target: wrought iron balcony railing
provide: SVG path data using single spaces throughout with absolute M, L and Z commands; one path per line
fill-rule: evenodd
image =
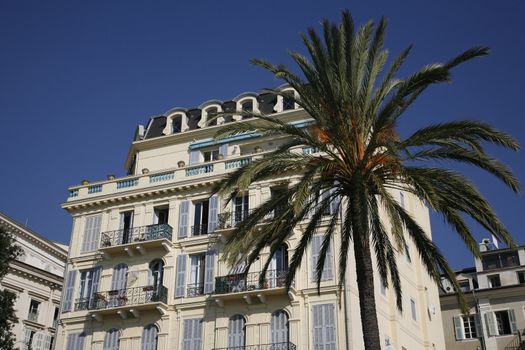
M 164 239 L 172 240 L 172 227 L 167 224 L 155 224 L 157 225 L 152 225 L 129 228 L 130 229 L 123 229 L 112 231 L 102 233 L 100 245 L 101 248 L 126 244 L 130 243 Z
M 525 337 L 521 334 L 525 334 L 525 330 L 521 331 L 519 329 L 516 335 L 510 343 L 506 345 L 504 349 L 507 350 L 525 350 Z
M 29 312 L 27 320 L 28 319 L 30 321 L 34 322 L 38 322 L 38 312 Z
M 252 210 L 244 210 L 240 211 L 236 211 L 232 213 L 230 212 L 226 212 L 218 214 L 218 220 L 217 229 L 223 229 L 235 227 L 248 217 L 252 212 Z
M 246 274 L 235 274 L 224 276 L 216 277 L 215 284 L 215 294 L 221 294 L 236 293 L 254 290 L 276 288 L 280 288 L 285 286 L 286 279 L 288 271 L 268 270 L 262 284 L 260 281 L 260 273 L 256 272 Z
M 136 305 L 160 302 L 167 303 L 167 297 L 168 291 L 166 287 L 162 286 L 146 286 L 142 287 L 138 287 L 94 293 L 91 297 L 82 298 L 76 299 L 75 308 L 76 311 L 85 310 L 97 310 Z
M 187 287 L 187 297 L 194 297 L 204 295 L 204 284 L 202 283 L 196 283 L 192 284 L 188 284 Z
M 215 348 L 212 350 L 297 350 L 296 345 L 291 342 L 285 342 L 281 343 L 265 344 L 252 345 L 238 346 L 222 348 Z
M 207 235 L 209 230 L 208 229 L 208 224 L 206 223 L 203 224 L 194 226 L 191 227 L 192 235 L 192 236 Z

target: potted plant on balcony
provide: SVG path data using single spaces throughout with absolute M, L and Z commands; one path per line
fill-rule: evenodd
M 230 220 L 231 216 L 231 212 L 227 211 L 222 213 L 221 212 L 218 216 L 218 219 L 217 228 L 220 229 L 230 228 L 231 226 L 231 222 Z
M 111 240 L 109 236 L 105 235 L 103 235 L 101 241 L 101 246 L 103 247 L 107 247 L 111 246 Z

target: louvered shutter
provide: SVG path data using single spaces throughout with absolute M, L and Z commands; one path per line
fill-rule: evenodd
M 73 333 L 75 334 L 68 334 L 67 338 L 66 349 L 67 350 L 76 350 L 77 333 Z
M 486 312 L 485 315 L 485 319 L 487 326 L 488 335 L 491 336 L 497 336 L 498 334 L 498 332 L 496 320 L 495 316 L 493 312 Z
M 43 342 L 44 334 L 41 332 L 37 332 L 33 337 L 31 346 L 31 350 L 42 350 L 43 348 Z
M 67 278 L 67 283 L 66 287 L 64 300 L 62 312 L 66 312 L 71 311 L 72 302 L 75 283 L 76 281 L 76 277 L 77 271 L 75 270 L 70 270 L 72 271 L 68 271 Z
M 205 261 L 204 292 L 205 294 L 209 294 L 213 292 L 214 290 L 214 280 L 215 278 L 214 273 L 214 269 L 216 252 L 212 250 L 211 250 L 206 253 Z
M 201 152 L 197 150 L 191 150 L 189 153 L 189 164 L 196 164 L 201 162 Z
M 281 343 L 288 343 L 288 316 L 284 311 L 280 310 L 272 314 L 271 319 L 271 324 L 270 328 L 271 332 L 271 344 L 275 345 Z
M 185 293 L 185 278 L 186 266 L 187 256 L 185 255 L 179 255 L 177 258 L 177 270 L 176 277 L 175 296 L 178 297 L 184 297 Z
M 338 210 L 337 210 L 341 201 L 341 197 L 338 195 L 335 197 L 334 197 L 330 204 L 330 214 L 332 215 L 336 215 L 338 212 Z M 333 194 L 333 193 L 337 190 L 333 189 L 329 191 Z
M 108 331 L 105 333 L 104 346 L 103 350 L 119 350 L 119 331 L 116 329 L 112 329 Z
M 188 233 L 188 231 L 189 201 L 187 200 L 183 200 L 185 201 L 181 201 L 179 209 L 179 223 L 178 238 L 183 238 L 187 237 Z
M 324 350 L 336 350 L 336 337 L 335 314 L 335 306 L 332 304 L 324 304 L 324 327 L 325 333 L 324 337 L 325 341 L 325 345 Z
M 213 196 L 209 199 L 208 228 L 208 233 L 211 233 L 215 231 L 217 227 L 218 213 L 218 198 L 217 196 Z
M 312 316 L 313 320 L 312 324 L 313 350 L 324 350 L 324 343 L 323 320 L 323 305 L 314 305 L 312 308 Z
M 193 335 L 193 320 L 184 320 L 183 327 L 184 325 L 183 334 L 183 350 L 193 350 L 192 333 Z
M 42 349 L 47 350 L 51 350 L 51 341 L 52 337 L 50 335 L 46 335 L 44 343 L 44 348 Z
M 202 332 L 203 320 L 201 319 L 194 319 L 193 322 L 193 350 L 202 350 Z
M 482 331 L 482 320 L 479 313 L 474 315 L 475 325 L 476 333 L 478 337 L 481 337 Z
M 465 338 L 463 322 L 463 320 L 461 316 L 454 316 L 453 319 L 456 340 L 464 340 Z
M 94 222 L 93 217 L 94 216 L 90 216 L 85 218 L 85 222 L 83 239 L 81 248 L 81 252 L 85 252 L 89 251 L 89 246 L 92 239 L 91 235 Z
M 102 266 L 97 266 L 93 269 L 92 276 L 92 290 L 89 296 L 90 300 L 90 306 L 93 307 L 95 302 L 95 293 L 99 292 L 100 279 L 101 277 Z
M 242 348 L 245 344 L 245 322 L 244 318 L 240 315 L 236 315 L 229 319 L 228 340 L 228 347 L 233 348 L 237 347 Z
M 228 145 L 227 143 L 225 144 L 220 145 L 219 150 L 219 154 L 221 154 L 224 158 L 225 160 L 228 156 Z
M 316 235 L 312 237 L 311 242 L 311 277 L 312 281 L 316 281 L 316 273 L 317 263 L 319 258 L 319 254 L 321 247 L 321 241 L 322 237 L 318 235 Z
M 329 280 L 333 279 L 333 248 L 332 239 L 330 239 L 330 241 L 325 260 L 325 262 L 322 275 L 322 279 L 325 280 Z
M 98 215 L 94 217 L 93 221 L 94 221 L 92 229 L 92 235 L 91 233 L 92 240 L 88 250 L 92 251 L 97 250 L 99 246 L 101 227 L 102 215 Z
M 511 329 L 511 333 L 513 334 L 517 333 L 517 329 L 515 313 L 513 309 L 509 309 L 508 312 L 509 320 Z
M 149 325 L 144 328 L 142 336 L 142 343 L 141 350 L 157 350 L 157 336 L 158 330 L 156 326 L 153 325 Z
M 83 333 L 78 333 L 77 340 L 77 349 L 75 350 L 84 350 L 85 337 L 85 333 L 81 332 Z
M 101 215 L 96 215 L 87 217 L 86 218 L 83 241 L 82 245 L 81 252 L 87 252 L 92 251 L 98 248 L 98 244 L 100 237 L 101 219 Z
M 119 264 L 114 267 L 113 272 L 111 288 L 113 290 L 121 290 L 126 289 L 128 266 L 129 265 L 123 264 Z

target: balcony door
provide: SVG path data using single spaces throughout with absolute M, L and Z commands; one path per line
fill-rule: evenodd
M 122 306 L 127 303 L 126 289 L 127 285 L 127 279 L 128 265 L 123 263 L 116 265 L 113 269 L 113 273 L 112 278 L 111 289 L 109 297 L 109 302 L 112 307 Z
M 154 295 L 159 296 L 161 291 L 161 287 L 163 286 L 163 279 L 164 261 L 158 259 L 151 262 L 149 266 L 149 285 L 147 286 L 152 286 L 153 292 Z
M 267 273 L 267 277 L 271 288 L 282 287 L 285 285 L 286 275 L 288 268 L 288 261 L 287 246 L 283 245 L 275 251 L 272 257 Z
M 234 226 L 241 222 L 248 216 L 249 208 L 249 197 L 248 193 L 243 195 L 238 196 L 234 199 L 233 208 L 233 224 Z
M 287 349 L 288 342 L 289 336 L 289 329 L 288 316 L 286 312 L 282 310 L 279 310 L 272 313 L 271 320 L 271 325 L 270 329 L 271 333 L 270 335 L 271 343 L 277 349 Z
M 120 213 L 119 237 L 119 243 L 122 244 L 126 244 L 131 242 L 132 238 L 132 232 L 134 213 L 133 211 L 126 211 L 128 212 L 124 212 Z
M 245 318 L 241 315 L 235 315 L 230 318 L 229 322 L 228 335 L 228 348 L 234 350 L 244 349 L 245 345 Z

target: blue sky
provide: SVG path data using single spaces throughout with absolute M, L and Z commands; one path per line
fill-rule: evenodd
M 229 99 L 242 92 L 280 85 L 270 74 L 249 64 L 251 57 L 265 58 L 277 63 L 291 64 L 286 50 L 302 50 L 299 34 L 309 26 L 319 28 L 321 18 L 338 19 L 341 8 L 351 9 L 358 24 L 385 15 L 390 21 L 386 45 L 394 55 L 410 44 L 415 45 L 412 54 L 401 72 L 403 76 L 427 63 L 443 61 L 471 46 L 486 45 L 493 49 L 490 56 L 460 66 L 454 71 L 452 83 L 430 89 L 405 116 L 401 126 L 403 135 L 425 124 L 463 118 L 483 120 L 513 134 L 521 143 L 525 143 L 524 119 L 522 110 L 525 54 L 522 19 L 525 14 L 525 4 L 521 1 L 434 2 L 422 1 L 271 1 L 263 2 L 231 1 L 83 1 L 0 1 L 0 105 L 2 170 L 0 174 L 0 210 L 53 240 L 69 242 L 71 219 L 58 205 L 66 200 L 67 186 L 79 183 L 83 179 L 103 179 L 107 173 L 124 174 L 123 164 L 136 125 L 145 123 L 149 117 L 177 106 L 191 107 L 210 99 Z M 520 243 L 525 244 L 521 218 L 525 213 L 523 196 L 513 194 L 496 180 L 478 171 L 460 168 L 472 177 L 493 204 L 499 215 Z M 439 217 L 432 216 L 434 238 L 455 267 L 471 266 L 473 262 L 461 242 Z M 507 162 L 523 183 L 525 179 L 523 152 L 512 153 L 490 148 L 494 155 Z M 474 225 L 477 239 L 487 234 Z

